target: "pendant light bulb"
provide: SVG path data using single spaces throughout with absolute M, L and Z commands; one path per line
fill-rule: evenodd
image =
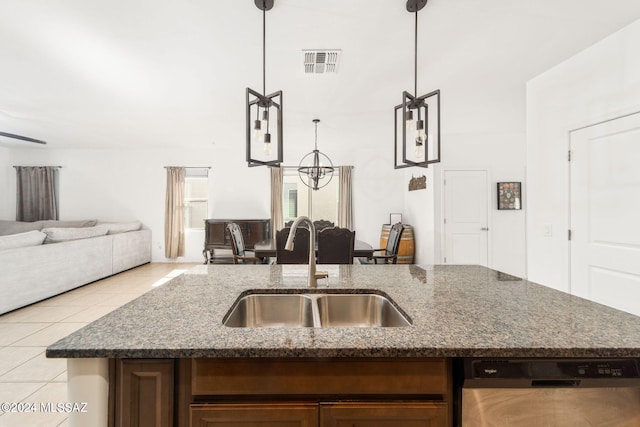
M 416 144 L 415 153 L 416 157 L 420 158 L 424 156 L 424 151 L 423 149 L 426 136 L 424 128 L 424 120 L 416 120 L 416 133 L 415 146 Z
M 422 158 L 424 155 L 423 145 L 424 145 L 422 140 L 420 136 L 416 137 L 416 142 L 415 151 L 414 153 L 416 158 Z
M 406 127 L 407 131 L 412 131 L 416 129 L 415 125 L 416 127 L 415 121 L 413 116 L 413 112 L 414 111 L 410 110 L 406 112 Z
M 269 133 L 265 133 L 264 136 L 264 145 L 263 149 L 265 154 L 270 155 L 271 153 L 271 134 Z
M 261 140 L 263 131 L 262 130 L 261 121 L 259 120 L 255 120 L 254 123 L 253 134 L 253 138 L 257 141 Z

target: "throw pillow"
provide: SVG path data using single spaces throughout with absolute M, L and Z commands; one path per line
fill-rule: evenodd
M 37 246 L 42 244 L 46 237 L 46 234 L 40 231 L 36 230 L 32 230 L 24 233 L 13 234 L 4 236 L 0 236 L 0 251 L 4 250 L 17 248 L 31 246 Z
M 55 227 L 49 228 L 45 228 L 41 231 L 46 234 L 45 244 L 52 243 L 56 243 L 68 241 L 102 236 L 107 234 L 108 228 L 101 225 L 93 227 L 69 228 L 59 228 Z

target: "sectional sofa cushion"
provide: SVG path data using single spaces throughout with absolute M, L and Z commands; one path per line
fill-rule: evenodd
M 108 231 L 107 227 L 103 225 L 98 225 L 93 227 L 69 228 L 58 228 L 60 227 L 43 228 L 42 232 L 46 234 L 45 244 L 51 243 L 55 243 L 88 238 L 106 235 Z
M 13 234 L 23 233 L 36 230 L 39 231 L 42 229 L 42 225 L 39 221 L 37 222 L 20 222 L 16 221 L 0 220 L 0 236 L 12 235 Z
M 111 235 L 112 234 L 117 234 L 132 231 L 138 231 L 141 227 L 141 222 L 137 221 L 133 221 L 131 222 L 105 223 L 102 223 L 98 225 L 107 226 L 108 230 L 107 234 Z
M 87 227 L 96 226 L 97 220 L 93 219 L 91 220 L 74 220 L 70 221 L 48 220 L 43 220 L 32 222 L 11 221 L 7 220 L 0 220 L 0 236 L 22 233 L 29 231 L 36 230 L 40 231 L 44 228 L 48 228 L 55 227 L 59 228 L 64 227 Z
M 45 239 L 47 235 L 40 231 L 37 230 L 27 231 L 28 232 L 0 236 L 0 251 L 4 250 L 24 247 L 41 245 Z
M 70 228 L 91 227 L 96 226 L 98 220 L 94 219 L 89 220 L 68 220 L 64 221 L 58 220 L 43 220 L 38 222 L 42 224 L 42 228 L 50 228 L 54 227 L 59 228 Z

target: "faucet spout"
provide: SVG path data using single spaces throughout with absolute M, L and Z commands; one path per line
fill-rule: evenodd
M 316 237 L 315 227 L 312 221 L 306 216 L 299 216 L 292 224 L 285 246 L 285 250 L 292 251 L 294 248 L 294 241 L 296 229 L 302 222 L 306 222 L 309 227 L 309 256 L 308 263 L 309 267 L 308 274 L 309 274 L 308 281 L 308 288 L 317 288 L 317 278 L 324 278 L 328 277 L 328 273 L 324 272 L 316 272 L 315 251 L 315 235 Z

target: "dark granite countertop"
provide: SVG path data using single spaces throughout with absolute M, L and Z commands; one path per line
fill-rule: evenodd
M 306 292 L 306 265 L 203 265 L 177 277 L 48 347 L 47 357 L 70 358 L 111 357 L 115 358 L 248 357 L 640 357 L 640 317 L 623 312 L 479 266 L 435 266 L 424 269 L 413 265 L 362 265 L 318 266 L 331 273 L 327 285 L 325 280 L 314 292 L 378 290 L 390 296 L 412 320 L 413 324 L 407 327 L 377 328 L 234 328 L 222 325 L 222 318 L 241 294 L 248 290 L 264 289 L 268 291 Z

